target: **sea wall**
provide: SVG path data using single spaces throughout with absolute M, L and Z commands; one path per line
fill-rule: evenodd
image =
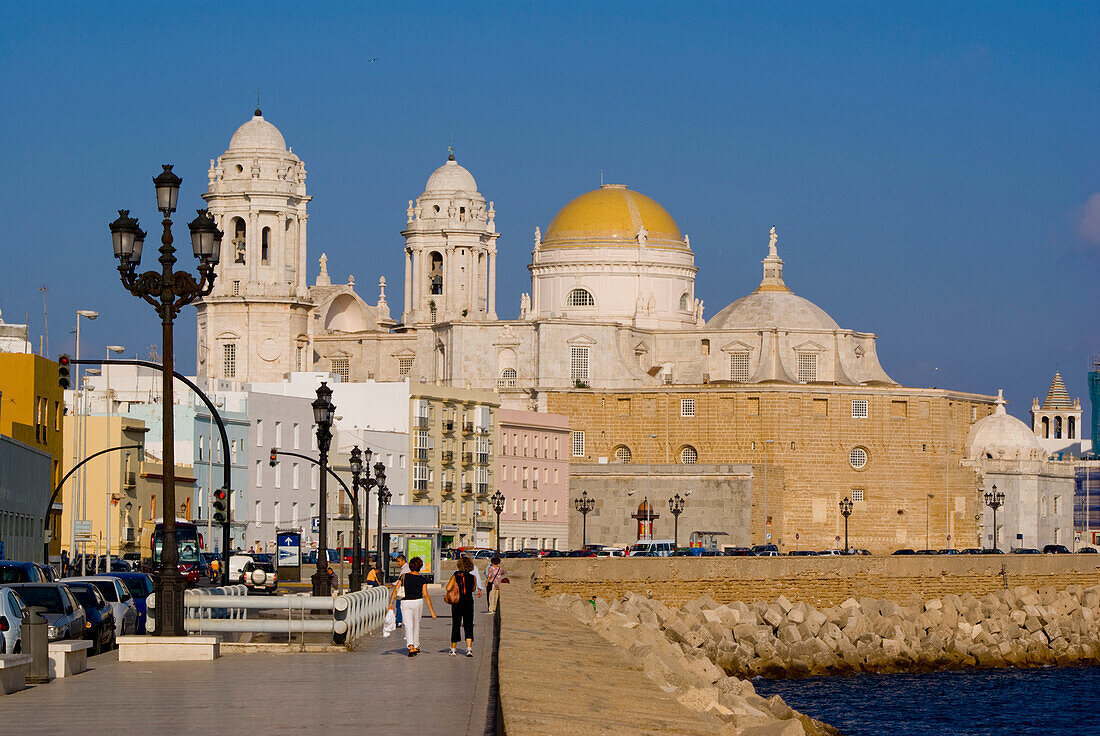
M 836 606 L 849 599 L 869 598 L 902 601 L 917 598 L 924 600 L 968 593 L 978 597 L 1019 586 L 1037 590 L 1048 586 L 1061 591 L 1072 585 L 1087 587 L 1100 584 L 1100 555 L 987 555 L 751 558 L 747 557 L 689 558 L 562 558 L 538 561 L 508 560 L 509 567 L 531 573 L 534 590 L 545 596 L 565 594 L 612 600 L 633 593 L 678 607 L 707 594 L 717 602 L 772 602 L 781 597 L 819 607 Z

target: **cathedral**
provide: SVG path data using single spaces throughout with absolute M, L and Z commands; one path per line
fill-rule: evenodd
M 760 286 L 707 319 L 693 289 L 697 267 L 689 239 L 660 203 L 623 185 L 609 184 L 576 197 L 555 215 L 544 233 L 536 226 L 530 263 L 531 283 L 513 320 L 498 317 L 495 206 L 478 191 L 475 178 L 452 156 L 429 176 L 424 190 L 405 210 L 403 303 L 396 318 L 386 297 L 387 279 L 380 278 L 374 304 L 361 297 L 354 282 L 332 284 L 324 253 L 315 284 L 306 281 L 308 204 L 305 167 L 259 110 L 233 134 L 226 152 L 211 162 L 206 202 L 225 236 L 220 276 L 212 294 L 198 303 L 198 375 L 240 381 L 278 381 L 294 371 L 326 371 L 348 381 L 403 380 L 499 391 L 503 407 L 546 410 L 546 392 L 574 389 L 621 390 L 677 385 L 774 383 L 861 386 L 896 386 L 878 363 L 874 334 L 842 329 L 826 312 L 786 287 L 774 227 L 769 237 Z

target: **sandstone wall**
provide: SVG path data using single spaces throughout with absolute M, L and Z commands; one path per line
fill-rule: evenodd
M 1059 591 L 1071 585 L 1091 586 L 1100 584 L 1100 555 L 1044 555 L 1038 556 L 991 555 L 983 556 L 796 558 L 647 558 L 629 559 L 587 558 L 544 560 L 505 560 L 508 570 L 532 575 L 533 588 L 542 595 L 567 594 L 611 600 L 632 592 L 678 607 L 707 594 L 719 603 L 775 601 L 779 596 L 817 606 L 836 606 L 848 599 L 864 597 L 905 602 L 915 596 L 924 599 L 969 593 L 978 596 L 1021 585 L 1034 590 L 1048 585 Z

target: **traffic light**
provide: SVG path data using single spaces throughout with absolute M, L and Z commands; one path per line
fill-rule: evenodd
M 70 366 L 71 362 L 69 354 L 61 354 L 58 359 L 58 378 L 59 384 L 62 389 L 68 389 L 70 386 Z
M 221 524 L 225 524 L 227 520 L 228 505 L 227 496 L 227 490 L 224 488 L 219 488 L 213 491 L 213 511 L 212 518 L 215 523 Z
M 278 461 L 277 458 L 278 452 L 276 448 L 272 448 L 270 454 L 270 458 L 269 462 L 271 467 L 275 467 Z

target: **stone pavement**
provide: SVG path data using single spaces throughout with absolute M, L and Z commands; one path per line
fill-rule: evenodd
M 366 733 L 427 736 L 482 736 L 487 730 L 492 669 L 492 625 L 481 599 L 475 603 L 475 657 L 456 656 L 449 657 L 450 607 L 442 603 L 442 594 L 432 594 L 440 619 L 424 618 L 421 634 L 422 655 L 408 659 L 401 628 L 388 638 L 372 634 L 352 653 L 296 654 L 234 654 L 209 662 L 150 663 L 119 663 L 115 652 L 90 658 L 88 672 L 0 698 L 0 736 L 27 736 L 78 733 L 147 736 L 152 733 L 253 734 L 257 736 Z

